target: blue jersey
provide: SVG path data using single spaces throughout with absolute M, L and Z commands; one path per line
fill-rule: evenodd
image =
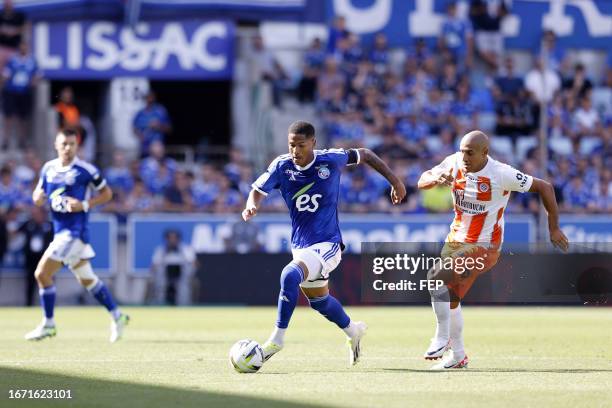
M 314 151 L 315 158 L 308 166 L 301 167 L 294 164 L 289 154 L 279 156 L 271 163 L 267 170 L 253 183 L 252 188 L 267 196 L 273 189 L 278 188 L 289 210 L 292 223 L 292 235 L 291 242 L 293 248 L 304 248 L 322 242 L 342 243 L 338 220 L 338 203 L 341 169 L 347 165 L 359 163 L 359 154 L 356 150 L 330 149 Z
M 55 233 L 66 230 L 70 231 L 71 236 L 79 238 L 85 243 L 89 243 L 88 212 L 67 212 L 67 198 L 72 197 L 82 201 L 90 197 L 91 189 L 100 190 L 106 186 L 106 181 L 95 166 L 77 158 L 70 165 L 62 166 L 61 161 L 57 159 L 46 162 L 41 171 L 38 187 L 43 189 L 47 196 L 50 204 Z
M 23 56 L 17 55 L 10 59 L 6 65 L 3 74 L 6 79 L 4 89 L 15 93 L 24 93 L 29 91 L 30 89 L 33 78 L 37 75 L 38 71 L 36 60 L 31 56 Z

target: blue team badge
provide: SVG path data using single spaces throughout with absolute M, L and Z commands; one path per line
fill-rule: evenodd
M 484 183 L 479 183 L 479 190 L 484 193 L 488 191 L 489 189 L 488 185 Z
M 318 175 L 321 179 L 325 179 L 329 178 L 330 174 L 330 170 L 326 167 L 320 167 L 318 170 Z

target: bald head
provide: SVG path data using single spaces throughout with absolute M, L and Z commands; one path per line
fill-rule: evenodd
M 464 167 L 467 172 L 478 172 L 486 165 L 488 158 L 489 144 L 489 140 L 487 136 L 483 131 L 475 130 L 468 133 L 461 139 L 460 150 L 463 156 L 463 161 Z

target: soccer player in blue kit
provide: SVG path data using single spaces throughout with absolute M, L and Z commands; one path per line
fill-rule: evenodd
M 277 157 L 268 168 L 253 184 L 242 216 L 245 222 L 255 216 L 264 197 L 275 188 L 279 189 L 289 210 L 292 223 L 292 235 L 291 240 L 293 259 L 282 271 L 280 279 L 281 288 L 278 300 L 278 315 L 275 329 L 263 346 L 265 361 L 281 350 L 284 344 L 284 336 L 297 302 L 300 287 L 312 307 L 346 333 L 349 352 L 349 365 L 357 364 L 360 354 L 360 341 L 367 328 L 365 323 L 351 320 L 337 299 L 330 295 L 328 287 L 329 275 L 339 264 L 343 247 L 342 239 L 338 223 L 338 200 L 341 170 L 345 166 L 366 163 L 386 178 L 391 185 L 391 199 L 393 204 L 399 204 L 407 194 L 404 184 L 376 154 L 366 148 L 315 150 L 316 141 L 314 128 L 309 122 L 297 121 L 290 125 L 288 132 L 289 153 Z
M 33 192 L 32 198 L 35 205 L 42 206 L 49 202 L 54 226 L 54 238 L 39 262 L 35 274 L 38 283 L 42 309 L 44 313 L 43 320 L 39 326 L 24 336 L 28 340 L 40 340 L 57 335 L 54 319 L 54 309 L 56 294 L 53 278 L 54 274 L 61 269 L 62 265 L 66 265 L 81 283 L 111 314 L 111 330 L 110 341 L 115 342 L 121 338 L 123 330 L 130 317 L 120 312 L 109 290 L 93 271 L 89 260 L 96 255 L 89 243 L 88 212 L 91 208 L 108 202 L 112 197 L 112 191 L 96 167 L 77 158 L 77 131 L 68 129 L 58 132 L 55 141 L 55 148 L 59 157 L 48 162 L 42 167 L 38 184 Z M 99 193 L 90 198 L 92 188 Z

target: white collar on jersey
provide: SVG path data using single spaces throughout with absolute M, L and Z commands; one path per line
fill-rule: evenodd
M 294 165 L 298 170 L 303 171 L 307 170 L 313 165 L 316 160 L 317 154 L 316 150 L 314 151 L 313 152 L 313 159 L 310 163 L 303 167 L 300 166 L 294 163 Z
M 56 159 L 57 160 L 56 164 L 55 169 L 57 172 L 64 172 L 70 170 L 76 162 L 77 161 L 77 157 L 75 156 L 73 160 L 67 165 L 66 166 L 62 166 L 60 158 Z

